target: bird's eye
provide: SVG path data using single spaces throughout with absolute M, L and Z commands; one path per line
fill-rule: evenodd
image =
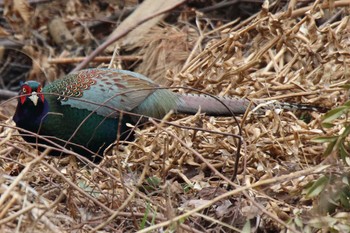
M 26 88 L 24 87 L 23 86 L 22 92 L 25 93 L 27 92 Z
M 40 86 L 37 88 L 37 92 L 41 92 L 42 90 L 41 86 Z

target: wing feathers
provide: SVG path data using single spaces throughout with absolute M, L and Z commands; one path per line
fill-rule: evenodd
M 76 72 L 68 75 L 64 78 L 55 81 L 44 88 L 43 92 L 60 94 L 59 98 L 53 95 L 46 97 L 52 99 L 54 98 L 63 105 L 69 105 L 74 108 L 83 109 L 94 111 L 100 115 L 110 117 L 117 117 L 117 110 L 131 111 L 141 105 L 145 99 L 152 95 L 159 86 L 151 80 L 140 74 L 128 71 L 113 69 L 89 69 Z M 152 97 L 146 103 L 152 102 L 153 97 Z M 162 94 L 158 93 L 155 98 Z M 145 109 L 143 106 L 138 109 Z M 144 106 L 149 104 L 144 104 Z

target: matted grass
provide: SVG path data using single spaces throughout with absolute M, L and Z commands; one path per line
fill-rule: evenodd
M 136 140 L 127 144 L 112 147 L 100 165 L 78 163 L 74 156 L 59 159 L 46 156 L 25 143 L 18 135 L 11 120 L 3 116 L 0 146 L 1 183 L 0 192 L 0 232 L 91 232 L 148 232 L 164 231 L 175 232 L 233 232 L 235 228 L 261 232 L 319 232 L 334 230 L 345 233 L 350 227 L 350 219 L 345 205 L 340 205 L 333 211 L 319 207 L 324 200 L 317 195 L 308 199 L 306 188 L 324 174 L 346 174 L 350 168 L 333 152 L 327 157 L 322 156 L 326 148 L 325 144 L 315 143 L 310 140 L 321 135 L 336 135 L 344 128 L 342 123 L 328 130 L 321 127 L 322 112 L 276 111 L 271 107 L 263 113 L 248 110 L 245 116 L 236 116 L 239 126 L 233 117 L 208 117 L 199 113 L 193 116 L 171 115 L 163 119 L 174 125 L 152 121 L 146 127 L 136 130 Z M 144 56 L 137 70 L 173 87 L 185 87 L 178 92 L 194 92 L 185 88 L 189 87 L 220 96 L 238 96 L 253 100 L 274 100 L 320 106 L 331 109 L 344 103 L 348 98 L 349 92 L 343 86 L 348 83 L 350 62 L 350 24 L 349 11 L 350 1 L 311 2 L 305 7 L 295 8 L 292 0 L 286 9 L 270 12 L 273 7 L 264 4 L 260 12 L 243 21 L 233 21 L 212 30 L 209 18 L 204 15 L 197 15 L 197 27 L 183 23 L 158 25 L 148 33 L 146 42 L 132 48 L 143 48 L 134 53 Z M 242 138 L 237 179 L 232 180 L 238 143 L 238 138 L 228 135 L 237 135 Z M 331 183 L 330 190 L 341 186 L 337 182 Z M 0 107 L 4 110 L 13 103 L 5 103 Z M 57 65 L 50 67 L 59 73 Z

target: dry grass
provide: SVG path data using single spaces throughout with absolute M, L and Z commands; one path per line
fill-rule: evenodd
M 38 152 L 24 142 L 13 127 L 11 120 L 1 119 L 0 162 L 1 180 L 0 195 L 0 232 L 88 232 L 92 231 L 105 232 L 163 231 L 186 232 L 232 232 L 235 228 L 242 229 L 250 218 L 252 231 L 256 228 L 270 232 L 305 232 L 307 228 L 320 229 L 317 221 L 323 222 L 324 233 L 332 226 L 326 220 L 327 215 L 317 211 L 318 199 L 307 199 L 303 191 L 310 182 L 314 181 L 324 174 L 344 173 L 350 170 L 334 153 L 327 158 L 322 156 L 326 145 L 311 142 L 312 138 L 322 135 L 335 135 L 342 130 L 341 125 L 331 129 L 321 129 L 321 113 L 283 112 L 267 111 L 263 116 L 250 112 L 244 117 L 238 117 L 243 139 L 237 179 L 231 182 L 235 161 L 238 139 L 221 133 L 239 135 L 239 127 L 232 117 L 207 117 L 200 114 L 192 116 L 170 116 L 166 119 L 176 125 L 151 122 L 147 128 L 136 129 L 137 139 L 127 145 L 115 147 L 99 165 L 77 163 L 73 156 L 61 159 L 44 157 L 45 153 Z M 138 72 L 147 74 L 151 70 L 160 83 L 167 82 L 176 87 L 190 87 L 221 96 L 239 96 L 254 99 L 303 103 L 330 108 L 343 104 L 348 98 L 348 92 L 342 86 L 348 83 L 350 62 L 350 34 L 349 1 L 339 1 L 315 2 L 306 8 L 294 9 L 292 0 L 288 9 L 270 13 L 265 4 L 260 12 L 244 21 L 231 22 L 211 30 L 210 19 L 200 15 L 196 17 L 198 28 L 181 22 L 176 25 L 163 25 L 150 31 L 145 44 L 133 46 L 142 48 L 143 60 L 138 68 Z M 338 220 L 334 226 L 350 226 L 343 208 L 339 207 L 332 217 Z M 198 128 L 204 130 L 183 129 L 175 125 Z M 11 103 L 2 103 L 2 109 L 8 108 Z M 167 59 L 166 65 L 160 62 Z M 178 91 L 189 91 L 184 88 Z

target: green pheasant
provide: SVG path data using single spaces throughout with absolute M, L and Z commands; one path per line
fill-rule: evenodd
M 94 161 L 99 161 L 105 149 L 119 138 L 121 140 L 132 140 L 132 133 L 127 123 L 137 124 L 139 116 L 143 116 L 161 119 L 171 110 L 177 113 L 195 114 L 199 109 L 208 115 L 221 116 L 231 116 L 231 111 L 236 114 L 243 114 L 248 108 L 250 101 L 245 99 L 233 98 L 221 98 L 217 99 L 203 95 L 191 94 L 179 94 L 166 89 L 161 89 L 155 82 L 140 74 L 124 70 L 108 69 L 88 69 L 69 74 L 63 78 L 55 81 L 43 88 L 37 81 L 27 81 L 21 87 L 17 108 L 13 119 L 19 128 L 35 133 L 31 134 L 22 132 L 25 140 L 31 143 L 37 143 L 57 147 L 57 144 L 72 150 Z M 312 110 L 318 110 L 313 107 L 302 105 L 294 105 L 283 103 L 278 103 L 281 108 L 298 108 Z M 61 154 L 58 149 L 50 154 L 57 155 Z M 37 138 L 35 134 L 45 137 L 45 139 Z

